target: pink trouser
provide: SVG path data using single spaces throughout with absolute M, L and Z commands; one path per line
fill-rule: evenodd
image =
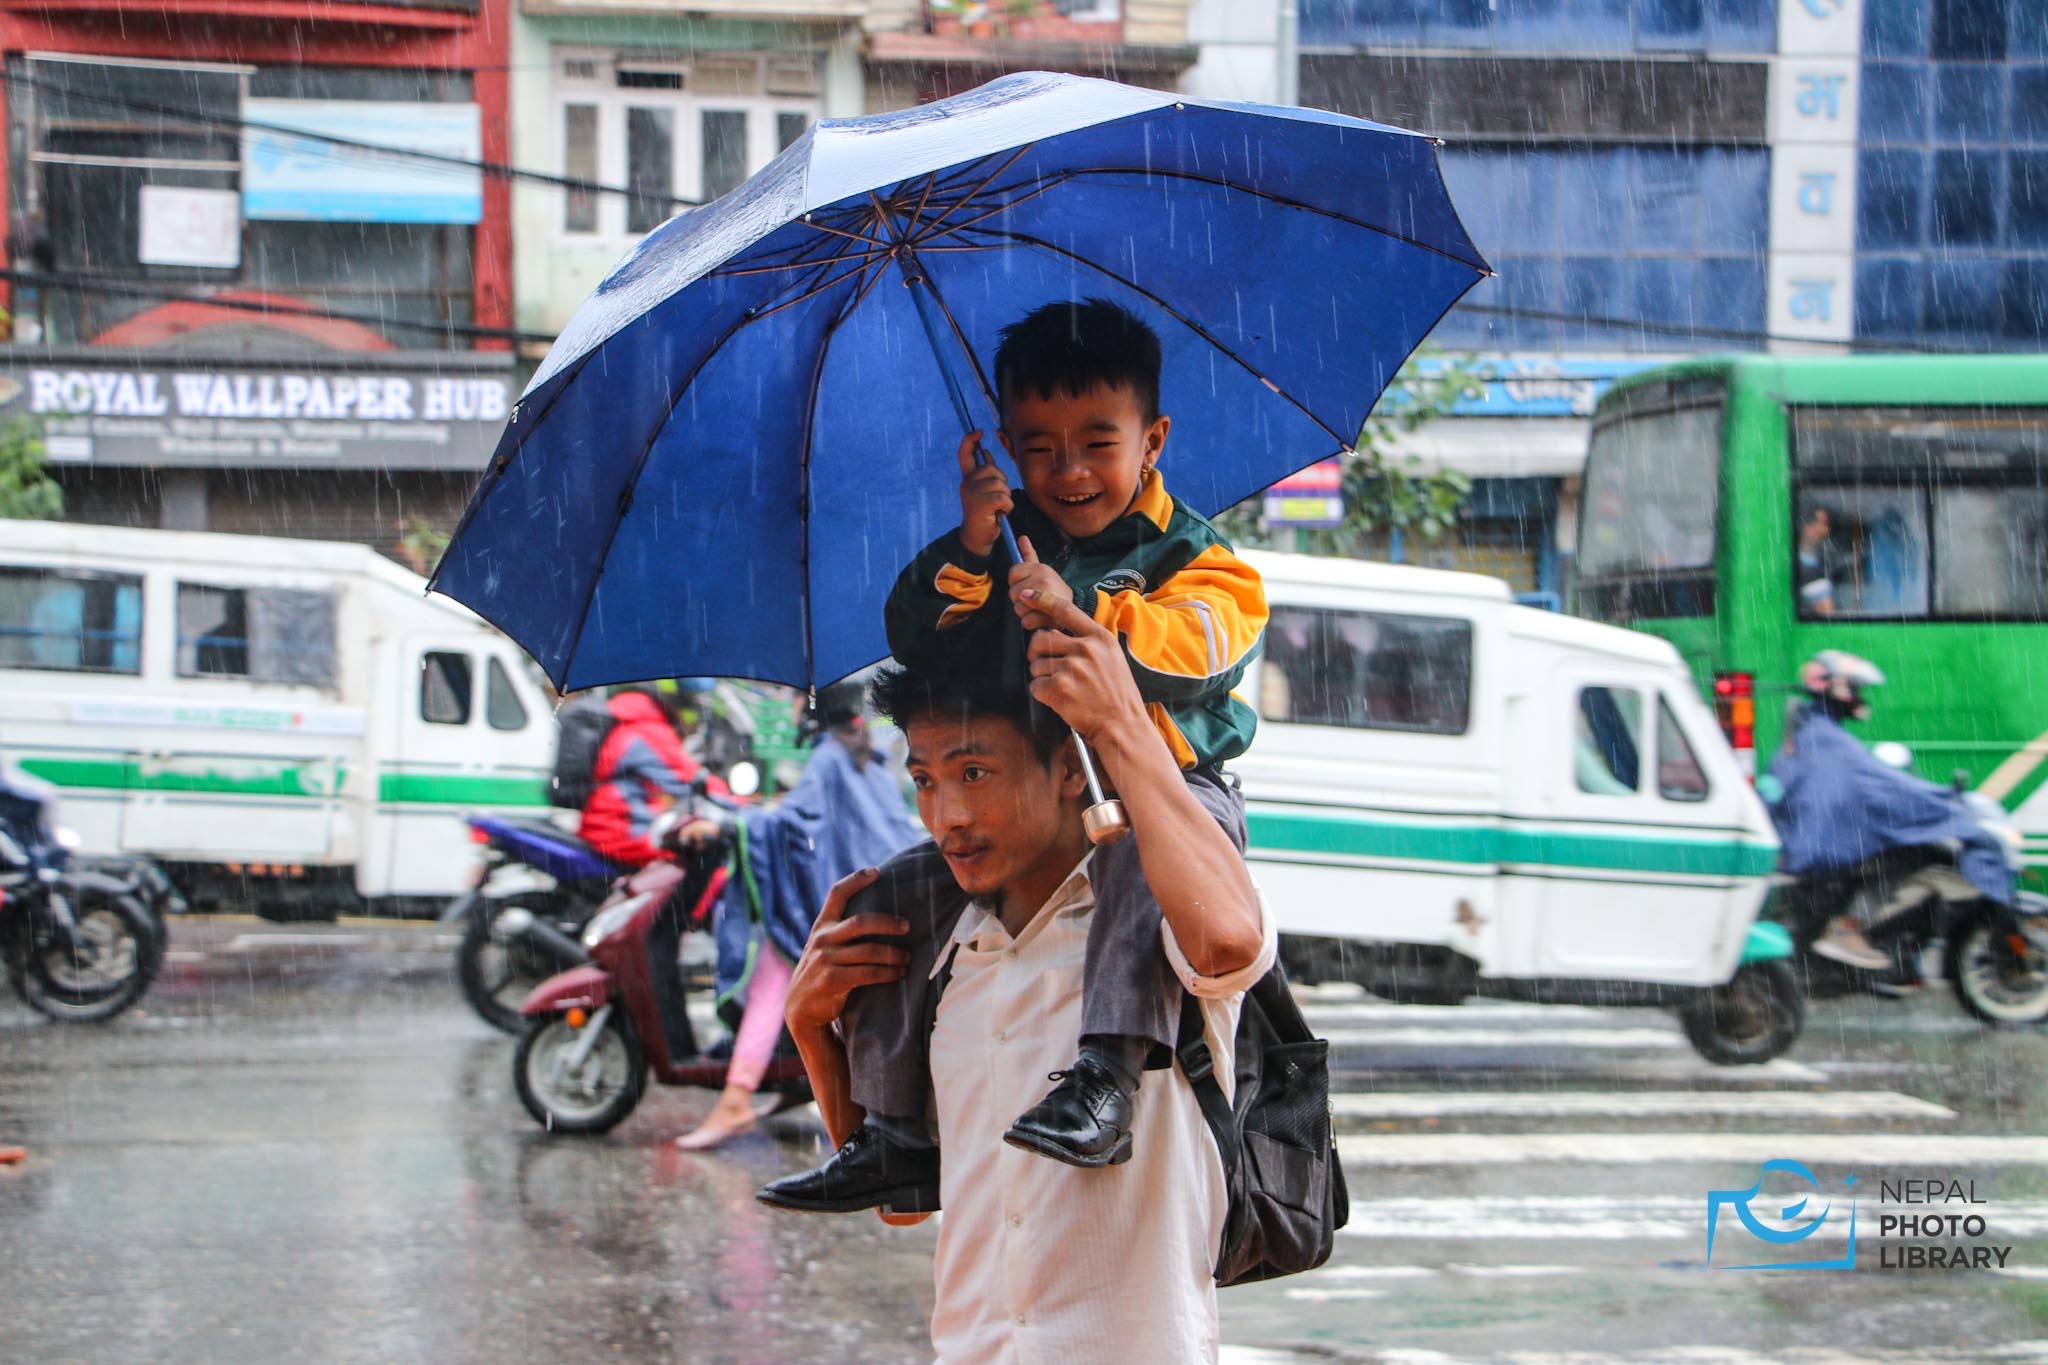
M 760 945 L 753 973 L 748 985 L 745 1007 L 728 1072 L 727 1085 L 752 1091 L 759 1087 L 783 1028 L 784 1007 L 792 976 L 791 965 L 765 939 Z

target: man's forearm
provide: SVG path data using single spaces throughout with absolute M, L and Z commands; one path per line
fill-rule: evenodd
M 1255 889 L 1240 853 L 1195 796 L 1155 730 L 1140 712 L 1136 722 L 1106 727 L 1093 748 L 1125 806 L 1137 840 L 1142 871 L 1188 964 L 1202 976 L 1222 976 L 1251 964 L 1262 947 L 1262 925 Z
M 791 1032 L 806 1070 L 818 1108 L 834 1146 L 842 1145 L 864 1119 L 865 1113 L 851 1098 L 850 1071 L 843 1042 L 829 1029 L 805 1028 Z

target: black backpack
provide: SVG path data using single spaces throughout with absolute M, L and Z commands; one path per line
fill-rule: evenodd
M 1215 1270 L 1217 1284 L 1224 1287 L 1308 1271 L 1324 1263 L 1332 1253 L 1335 1232 L 1348 1221 L 1348 1193 L 1332 1134 L 1327 1041 L 1314 1037 L 1277 964 L 1245 994 L 1236 1035 L 1234 1103 L 1226 1097 L 1214 1073 L 1199 1003 L 1192 995 L 1184 996 L 1176 1053 L 1222 1154 L 1229 1208 Z
M 558 734 L 557 752 L 549 786 L 549 799 L 552 806 L 580 811 L 588 802 L 595 788 L 594 776 L 599 754 L 617 722 L 603 697 L 594 695 L 570 702 L 557 712 Z

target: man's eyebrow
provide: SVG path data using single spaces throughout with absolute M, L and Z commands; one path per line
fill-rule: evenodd
M 994 753 L 992 749 L 980 741 L 969 741 L 948 750 L 942 757 L 948 761 L 964 757 L 986 757 Z

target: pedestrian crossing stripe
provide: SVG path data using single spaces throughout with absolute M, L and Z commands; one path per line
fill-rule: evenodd
M 1334 1118 L 1368 1120 L 1475 1117 L 1516 1118 L 1627 1118 L 1667 1115 L 1758 1117 L 1886 1118 L 1952 1120 L 1957 1112 L 1940 1104 L 1891 1091 L 1840 1092 L 1826 1091 L 1498 1091 L 1412 1092 L 1334 1093 L 1331 1105 Z
M 1339 1135 L 1339 1154 L 1346 1168 L 1403 1167 L 1454 1167 L 1556 1162 L 1584 1165 L 1673 1165 L 1754 1166 L 1766 1160 L 1788 1157 L 1850 1169 L 1918 1167 L 1937 1169 L 1955 1166 L 2048 1166 L 2048 1138 L 2025 1136 L 1799 1133 L 1564 1133 L 1462 1133 Z

